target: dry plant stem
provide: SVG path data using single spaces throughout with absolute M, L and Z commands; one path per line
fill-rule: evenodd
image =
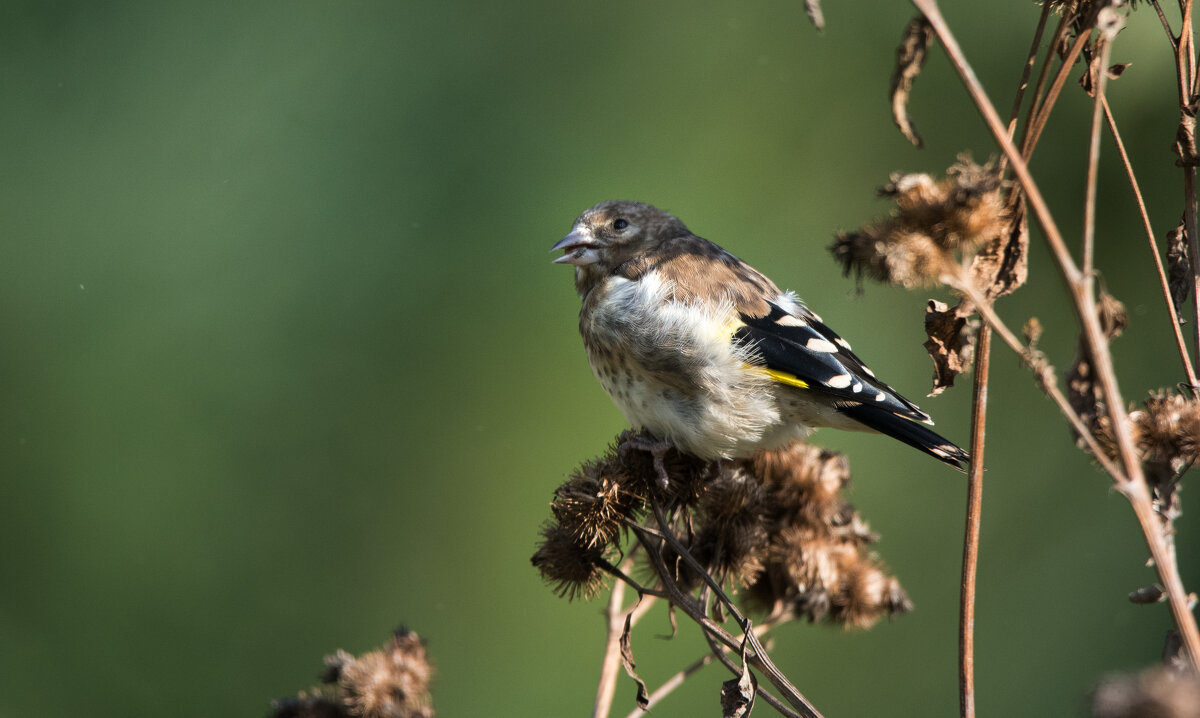
M 914 5 L 926 16 L 991 132 L 1010 162 L 1013 170 L 1041 227 L 1061 275 L 1071 294 L 1085 344 L 1103 390 L 1125 478 L 1117 482 L 1117 487 L 1131 502 L 1166 592 L 1171 610 L 1194 672 L 1200 659 L 1200 634 L 1176 565 L 1170 559 L 1168 543 L 1151 505 L 1149 492 L 1133 440 L 1130 424 L 1118 386 L 1107 341 L 1100 325 L 1094 296 L 1088 290 L 1091 281 L 1080 272 L 1072 259 L 1059 230 L 1025 162 L 1005 132 L 1003 125 L 942 16 L 935 0 L 913 0 Z
M 1026 126 L 1026 131 L 1022 148 L 1023 155 L 1028 161 L 1044 129 L 1054 105 L 1070 73 L 1071 69 L 1081 53 L 1088 40 L 1088 33 L 1083 33 L 1077 36 L 1061 66 L 1043 102 L 1039 105 L 1037 113 Z
M 785 698 L 790 691 L 803 705 L 792 704 L 799 708 L 813 708 L 807 700 L 773 663 L 758 638 L 750 621 L 739 610 L 724 592 L 720 585 L 676 538 L 671 530 L 667 518 L 658 502 L 651 497 L 651 505 L 663 536 L 675 551 L 703 580 L 725 606 L 728 613 L 738 624 L 743 633 L 744 643 L 749 646 L 750 652 L 746 652 L 747 660 L 753 655 L 758 662 L 752 662 L 768 679 L 771 683 L 785 693 Z M 666 583 L 667 577 L 663 576 L 662 580 Z
M 1125 480 L 1120 468 L 1108 458 L 1107 453 L 1100 448 L 1090 430 L 1075 411 L 1057 384 L 1057 378 L 1052 374 L 1041 381 L 1041 386 L 1047 395 L 1058 407 L 1077 433 L 1086 443 L 1089 451 L 1106 472 L 1119 483 Z M 995 312 L 987 298 L 976 292 L 970 284 L 947 277 L 944 282 L 966 295 L 970 300 L 984 321 L 1022 360 L 1028 368 L 1037 373 L 1040 369 L 1030 361 L 1031 349 L 1020 341 L 1012 331 Z
M 1157 0 L 1152 1 L 1175 52 L 1178 86 L 1178 100 L 1182 111 L 1192 105 L 1197 83 L 1192 22 L 1193 0 L 1181 0 L 1181 29 L 1178 37 L 1174 36 Z M 1200 293 L 1200 239 L 1197 235 L 1196 167 L 1186 165 L 1182 167 L 1184 174 L 1184 229 L 1188 239 L 1193 275 L 1193 305 L 1194 313 L 1192 329 L 1194 348 L 1200 358 Z
M 1173 52 L 1177 52 L 1178 48 L 1178 42 L 1170 28 L 1169 23 L 1164 14 L 1157 0 L 1150 0 L 1150 3 L 1154 8 L 1160 20 L 1168 39 L 1171 44 Z
M 1095 82 L 1095 97 L 1093 107 L 1085 190 L 1085 213 L 1083 225 L 1083 237 L 1081 257 L 1081 273 L 1087 283 L 1086 291 L 1091 294 L 1094 271 L 1095 216 L 1101 129 L 1102 127 L 1103 107 L 1107 83 L 1107 72 L 1111 51 L 1111 41 L 1102 34 L 1099 42 L 1101 57 Z
M 1184 176 L 1184 221 L 1188 242 L 1188 247 L 1193 273 L 1193 284 L 1192 293 L 1194 313 L 1192 323 L 1193 345 L 1198 357 L 1200 357 L 1200 243 L 1200 239 L 1197 235 L 1196 167 L 1184 166 L 1183 170 Z
M 718 660 L 736 675 L 740 675 L 740 668 L 725 654 L 732 652 L 727 648 L 718 645 L 711 636 L 705 636 L 710 648 L 710 654 Z M 759 686 L 756 690 L 756 696 L 766 701 L 781 714 L 790 718 L 798 715 L 776 697 Z
M 634 564 L 634 557 L 639 547 L 635 545 L 621 564 L 620 569 L 613 568 L 610 572 L 617 576 L 619 580 L 615 581 L 605 612 L 607 635 L 601 671 L 593 713 L 593 718 L 606 718 L 610 713 L 616 686 L 621 668 L 620 653 L 620 640 L 627 615 L 631 626 L 636 624 L 653 605 L 657 596 L 627 577 Z M 627 609 L 622 609 L 626 583 L 638 591 L 640 599 Z
M 1200 386 L 1177 318 L 1179 314 L 1171 294 L 1168 281 L 1142 194 L 1109 104 L 1104 96 L 1102 103 L 1109 129 L 1121 158 L 1141 216 L 1163 295 L 1168 311 L 1168 318 L 1189 385 Z
M 959 650 L 960 710 L 961 718 L 975 718 L 974 667 L 974 632 L 975 598 L 982 501 L 988 379 L 991 333 L 990 326 L 983 324 L 978 330 L 974 372 L 971 447 L 971 462 L 969 470 L 960 603 Z
M 703 655 L 691 664 L 672 676 L 657 689 L 650 694 L 648 706 L 644 712 L 641 708 L 636 708 L 628 714 L 626 718 L 638 718 L 651 709 L 676 688 L 680 686 L 685 680 L 718 657 L 718 652 L 722 655 L 729 652 L 730 648 L 716 644 L 709 638 L 710 646 L 713 650 Z M 758 624 L 753 629 L 756 635 L 760 638 L 776 624 Z M 785 706 L 777 709 L 786 714 L 792 713 Z M 772 695 L 768 693 L 761 693 L 765 697 Z
M 637 718 L 644 715 L 675 689 L 679 687 L 685 680 L 715 659 L 714 654 L 708 653 L 684 669 L 678 672 L 666 681 L 649 695 L 647 708 L 644 710 L 639 707 L 627 714 L 627 718 Z
M 1067 26 L 1067 20 L 1074 13 L 1075 2 L 1069 2 L 1060 13 L 1059 21 L 1050 42 L 1047 46 L 1046 53 L 1025 123 L 1023 127 L 1020 145 L 1025 146 L 1032 120 L 1036 115 L 1043 99 L 1043 93 L 1055 53 L 1055 49 L 1059 46 Z M 1006 158 L 1001 158 L 1001 162 L 1007 162 Z
M 620 638 L 623 628 L 625 610 L 622 609 L 625 584 L 619 580 L 614 583 L 605 613 L 607 635 L 601 673 L 592 715 L 596 718 L 607 718 L 610 712 L 620 666 Z M 631 562 L 627 559 L 624 563 L 627 569 L 631 567 Z
M 707 616 L 696 599 L 682 591 L 673 579 L 672 572 L 665 562 L 660 549 L 651 540 L 651 536 L 663 542 L 674 536 L 668 531 L 661 535 L 637 524 L 630 524 L 631 529 L 647 553 L 671 602 L 679 608 L 701 627 L 706 637 L 718 641 L 733 651 L 741 652 L 742 641 L 754 639 L 752 645 L 757 643 L 752 632 L 740 641 Z M 746 652 L 746 660 L 774 685 L 801 718 L 822 718 L 820 713 L 779 671 L 771 662 L 760 646 L 756 649 Z M 730 662 L 725 664 L 736 677 L 741 675 L 740 668 Z M 678 554 L 686 560 L 695 561 L 685 551 Z M 760 687 L 759 695 L 770 695 Z M 655 504 L 656 511 L 661 517 L 661 510 Z M 729 659 L 719 656 L 724 664 Z M 677 539 L 672 546 L 678 545 Z
M 1036 63 L 1038 51 L 1052 4 L 1043 2 L 1042 12 L 1038 22 L 1014 100 L 1008 127 L 1008 133 L 1010 137 L 1013 135 L 1019 115 L 1024 96 L 1033 67 Z M 1044 81 L 1044 72 L 1042 77 Z

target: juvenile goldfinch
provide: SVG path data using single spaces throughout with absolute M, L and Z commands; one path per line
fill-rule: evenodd
M 933 424 L 928 415 L 878 379 L 851 350 L 850 345 L 830 329 L 791 292 L 782 292 L 772 281 L 719 246 L 691 233 L 679 219 L 650 205 L 631 201 L 606 201 L 582 213 L 569 234 L 551 248 L 565 253 L 553 262 L 575 265 L 575 284 L 582 301 L 580 328 L 593 372 L 630 424 L 685 452 L 706 460 L 740 458 L 806 437 L 817 427 L 879 432 L 891 436 L 961 470 L 969 455 L 922 424 Z

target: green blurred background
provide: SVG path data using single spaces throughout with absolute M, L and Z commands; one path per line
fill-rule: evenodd
M 827 31 L 815 33 L 798 2 L 142 2 L 6 2 L 0 10 L 0 367 L 0 486 L 0 715 L 263 715 L 270 700 L 312 685 L 325 652 L 373 648 L 400 622 L 427 636 L 438 670 L 434 702 L 442 715 L 585 715 L 590 709 L 602 646 L 601 604 L 558 600 L 528 563 L 554 487 L 623 427 L 621 418 L 590 375 L 575 327 L 578 308 L 569 273 L 546 253 L 581 210 L 604 198 L 655 202 L 797 291 L 893 385 L 918 400 L 930 385 L 921 327 L 925 293 L 868 285 L 860 296 L 827 255 L 833 235 L 887 211 L 872 192 L 895 170 L 941 171 L 966 149 L 985 159 L 994 148 L 941 54 L 935 52 L 914 91 L 913 115 L 928 148 L 911 149 L 890 124 L 887 95 L 895 48 L 912 9 L 903 3 L 826 2 Z M 1130 509 L 1071 444 L 1064 422 L 1002 346 L 995 355 L 978 610 L 978 697 L 981 714 L 1082 715 L 1084 694 L 1104 672 L 1154 663 L 1170 621 L 1165 607 L 1132 607 L 1125 593 L 1155 580 Z M 815 439 L 852 456 L 855 503 L 883 538 L 878 548 L 915 600 L 917 612 L 862 633 L 800 624 L 779 630 L 773 658 L 827 716 L 952 714 L 956 709 L 956 623 L 964 480 L 923 455 L 877 437 L 826 432 Z M 1181 379 L 1133 203 L 1106 143 L 1097 257 L 1110 290 L 1129 305 L 1132 326 L 1113 347 L 1128 398 Z M 1160 236 L 1178 221 L 1181 183 L 1170 152 L 1175 120 L 1172 61 L 1156 16 L 1141 9 L 1117 42 L 1113 61 L 1135 63 L 1110 90 Z M 1039 10 L 1031 2 L 948 4 L 949 19 L 1004 114 Z M 1072 80 L 1034 162 L 1065 233 L 1078 238 L 1089 106 Z M 1031 285 L 1002 304 L 1012 326 L 1036 313 L 1046 328 L 1043 344 L 1061 369 L 1074 357 L 1073 322 L 1045 251 L 1035 243 Z M 690 625 L 669 642 L 665 613 L 653 613 L 633 639 L 639 667 L 653 685 L 704 652 Z M 716 715 L 721 671 L 710 666 L 654 712 L 660 716 Z M 969 382 L 923 404 L 949 437 L 967 442 Z M 1200 581 L 1195 510 L 1179 523 L 1180 566 L 1192 589 Z M 633 686 L 622 678 L 618 714 L 633 707 Z

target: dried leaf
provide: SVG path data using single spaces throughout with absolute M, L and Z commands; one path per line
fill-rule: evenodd
M 745 658 L 745 649 L 742 653 L 742 671 L 740 677 L 730 679 L 722 683 L 721 694 L 721 701 L 723 718 L 744 718 L 749 716 L 753 707 L 756 690 L 756 681 Z
M 1115 80 L 1122 76 L 1125 71 L 1133 63 L 1112 64 L 1107 70 L 1107 75 L 1110 80 Z
M 624 629 L 620 638 L 620 649 L 622 664 L 627 674 L 637 685 L 637 692 L 636 701 L 639 707 L 644 710 L 649 707 L 649 698 L 646 683 L 637 675 L 631 649 L 631 627 L 632 611 L 626 614 Z
M 1179 323 L 1185 323 L 1183 308 L 1191 293 L 1193 281 L 1187 239 L 1183 222 L 1167 234 L 1167 245 L 1168 285 Z
M 1181 107 L 1180 121 L 1177 131 L 1175 150 L 1179 158 L 1175 163 L 1179 166 L 1195 166 L 1200 165 L 1200 152 L 1197 148 L 1196 133 L 1196 113 L 1197 109 L 1195 105 Z
M 1026 282 L 1028 275 L 1028 254 L 1029 236 L 1027 219 L 1023 203 L 1019 203 L 1013 212 L 1008 231 L 987 242 L 971 262 L 970 274 L 973 284 L 991 300 L 1012 293 Z
M 1078 342 L 1076 360 L 1066 375 L 1068 401 L 1085 426 L 1091 430 L 1101 448 L 1110 454 L 1111 432 L 1107 424 L 1107 408 L 1101 388 L 1096 381 L 1087 346 L 1082 337 Z M 1127 313 L 1123 304 L 1101 289 L 1097 310 L 1099 320 L 1106 337 L 1110 341 L 1121 333 L 1127 324 Z M 1079 448 L 1087 450 L 1087 443 L 1080 437 L 1075 435 L 1076 443 Z
M 977 322 L 968 321 L 972 312 L 961 303 L 952 309 L 942 302 L 930 300 L 926 308 L 925 327 L 928 338 L 924 345 L 934 362 L 933 386 L 929 396 L 936 396 L 952 385 L 956 376 L 970 368 L 973 359 Z
M 1124 304 L 1102 289 L 1100 293 L 1098 305 L 1098 312 L 1102 330 L 1107 338 L 1111 340 L 1121 335 L 1128 323 L 1128 315 Z
M 891 94 L 893 118 L 895 123 L 905 137 L 916 147 L 923 147 L 923 142 L 908 117 L 907 104 L 913 83 L 920 72 L 927 57 L 928 48 L 934 37 L 932 26 L 922 15 L 912 18 L 907 27 L 901 43 L 896 52 L 896 64 L 891 83 Z
M 823 31 L 825 24 L 824 19 L 819 0 L 805 0 L 804 4 L 805 8 L 805 13 L 818 31 Z
M 1103 434 L 1097 431 L 1097 418 L 1106 414 L 1106 408 L 1094 378 L 1094 373 L 1090 362 L 1087 357 L 1087 350 L 1081 341 L 1077 351 L 1077 358 L 1065 376 L 1069 404 L 1080 418 L 1083 425 L 1087 427 L 1095 434 Z M 1075 435 L 1076 445 L 1086 451 L 1089 445 L 1079 436 Z M 1097 435 L 1097 439 L 1103 448 L 1104 444 Z M 1072 426 L 1072 434 L 1076 433 Z

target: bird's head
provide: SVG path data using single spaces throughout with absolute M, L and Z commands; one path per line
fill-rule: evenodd
M 576 266 L 576 282 L 582 292 L 593 283 L 633 261 L 639 260 L 653 253 L 669 240 L 690 233 L 681 221 L 670 214 L 648 204 L 631 201 L 604 201 L 585 211 L 575 220 L 571 232 L 552 247 L 551 251 L 563 250 L 564 254 L 553 261 Z
M 631 201 L 604 201 L 585 211 L 575 220 L 571 232 L 552 247 L 551 251 L 563 250 L 565 254 L 553 261 L 582 267 L 600 265 L 611 270 L 628 259 L 653 251 L 663 242 L 674 237 L 687 234 L 688 230 L 677 218 L 649 204 Z

